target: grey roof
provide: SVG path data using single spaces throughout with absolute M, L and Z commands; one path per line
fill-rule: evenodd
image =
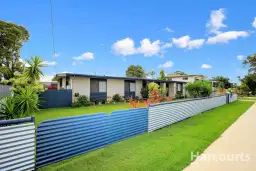
M 126 77 L 111 76 L 99 75 L 82 74 L 70 73 L 58 73 L 58 75 L 57 73 L 53 79 L 54 80 L 58 80 L 58 78 L 63 77 L 85 77 L 89 78 L 106 79 L 114 79 L 131 80 L 137 80 L 148 81 L 155 82 L 170 83 L 174 82 L 181 83 L 188 83 L 186 82 L 180 81 L 164 80 L 153 79 L 145 78 Z

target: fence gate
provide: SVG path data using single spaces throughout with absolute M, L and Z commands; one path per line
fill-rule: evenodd
M 28 117 L 30 118 L 25 118 L 10 120 L 4 120 L 0 121 L 0 170 L 2 171 L 17 170 L 34 170 L 35 168 L 35 129 L 34 118 Z

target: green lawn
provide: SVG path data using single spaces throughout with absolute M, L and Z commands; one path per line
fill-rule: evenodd
M 253 102 L 241 101 L 237 101 L 232 103 L 195 116 L 183 121 L 151 133 L 147 133 L 113 144 L 101 149 L 54 164 L 45 167 L 40 169 L 42 171 L 54 170 L 69 171 L 79 171 L 83 170 L 90 171 L 119 171 L 123 170 L 132 171 L 154 171 L 158 170 L 175 171 L 180 171 L 190 163 L 190 158 L 191 152 L 200 152 L 200 153 L 216 139 L 241 115 L 253 104 Z
M 75 116 L 79 115 L 96 113 L 103 112 L 110 113 L 115 110 L 117 110 L 128 109 L 132 107 L 127 103 L 125 104 L 113 104 L 99 105 L 86 107 L 76 108 L 58 108 L 46 109 L 40 110 L 40 112 L 35 115 L 36 123 L 36 125 L 39 125 L 42 121 L 51 119 L 64 117 Z

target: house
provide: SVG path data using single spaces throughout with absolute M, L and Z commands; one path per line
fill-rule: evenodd
M 169 74 L 166 76 L 168 80 L 177 81 L 189 82 L 193 82 L 197 80 L 203 80 L 207 78 L 206 76 L 202 75 L 191 75 L 193 74 L 185 75 L 179 75 Z
M 144 78 L 132 78 L 126 77 L 106 76 L 90 75 L 84 74 L 64 73 L 60 73 L 56 74 L 53 80 L 57 82 L 57 89 L 72 89 L 73 99 L 74 102 L 74 94 L 77 93 L 88 96 L 92 101 L 100 100 L 105 101 L 109 98 L 112 98 L 113 94 L 118 94 L 126 98 L 132 97 L 136 97 L 142 98 L 141 93 L 141 89 L 147 86 L 148 83 L 153 82 L 158 83 L 161 87 L 165 87 L 167 90 L 167 96 L 174 98 L 177 92 L 180 92 L 185 95 L 185 81 L 159 80 Z

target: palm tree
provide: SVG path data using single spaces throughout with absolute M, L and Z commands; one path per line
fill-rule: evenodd
M 45 62 L 42 58 L 38 56 L 33 56 L 35 57 L 31 57 L 31 60 L 27 60 L 26 58 L 26 62 L 28 65 L 29 66 L 25 68 L 25 72 L 24 73 L 25 77 L 33 83 L 36 83 L 34 82 L 39 81 L 41 76 L 44 76 L 43 71 L 42 73 L 41 68 L 46 66 L 47 65 L 43 62 Z
M 157 74 L 153 71 L 152 71 L 148 73 L 151 77 L 153 79 L 155 74 Z

